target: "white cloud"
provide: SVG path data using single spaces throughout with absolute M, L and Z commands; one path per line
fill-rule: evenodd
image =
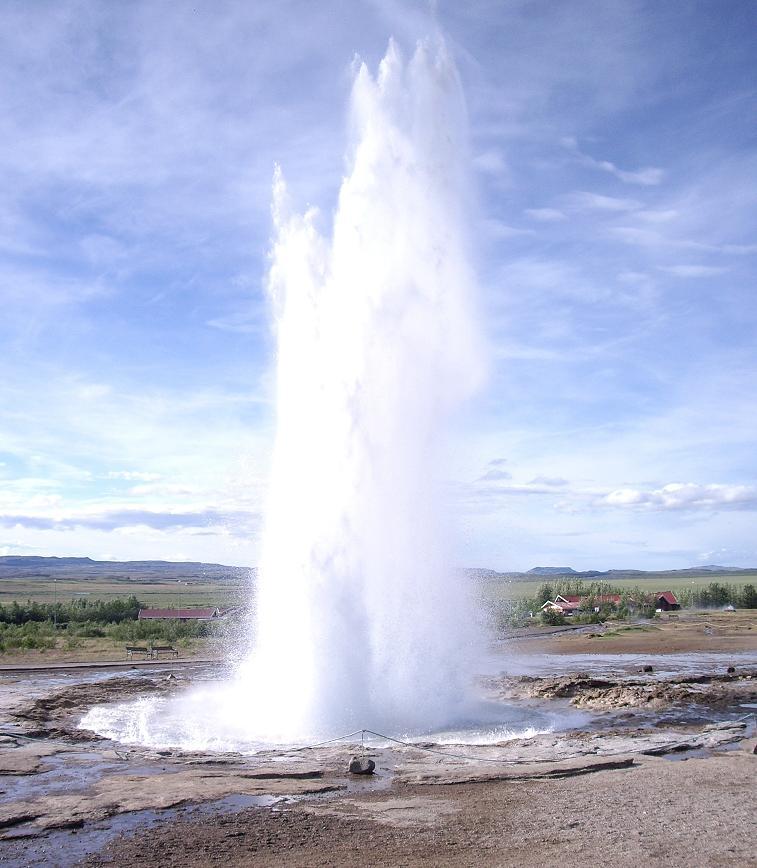
M 531 219 L 541 222 L 559 222 L 567 219 L 566 215 L 558 209 L 545 207 L 546 208 L 539 208 L 525 209 L 524 213 Z
M 625 183 L 646 186 L 655 186 L 661 183 L 665 176 L 665 172 L 661 168 L 653 167 L 647 167 L 631 171 L 622 169 L 611 161 L 596 159 L 580 150 L 576 139 L 572 137 L 566 137 L 562 139 L 562 144 L 575 155 L 577 159 L 582 165 L 611 174 Z
M 629 488 L 616 489 L 596 500 L 594 504 L 627 509 L 656 510 L 709 510 L 728 509 L 752 511 L 757 509 L 757 486 L 741 485 L 678 483 L 670 483 L 658 489 L 649 490 Z
M 686 265 L 682 264 L 671 266 L 659 266 L 660 270 L 664 271 L 676 277 L 687 278 L 702 278 L 722 274 L 728 270 L 722 267 L 699 265 Z
M 120 471 L 110 471 L 104 476 L 108 479 L 120 479 L 130 481 L 135 481 L 150 482 L 158 480 L 161 478 L 161 474 L 139 471 L 128 471 L 122 470 Z
M 620 168 L 608 160 L 598 160 L 579 149 L 577 139 L 567 135 L 562 141 L 563 146 L 573 153 L 581 164 L 590 168 L 599 170 L 603 172 L 607 172 L 627 184 L 638 184 L 644 187 L 653 187 L 660 183 L 665 176 L 665 172 L 661 169 L 650 166 L 632 171 Z
M 565 200 L 569 207 L 575 210 L 590 210 L 612 212 L 621 212 L 634 211 L 642 207 L 642 203 L 634 199 L 621 198 L 580 191 L 566 196 Z
M 636 217 L 650 223 L 666 223 L 674 220 L 679 216 L 679 212 L 674 209 L 669 209 L 665 210 L 641 210 L 636 213 Z
M 496 176 L 500 178 L 508 174 L 508 166 L 501 152 L 497 150 L 487 150 L 476 155 L 473 159 L 473 167 L 484 174 Z
M 537 232 L 533 229 L 527 229 L 514 227 L 495 219 L 486 219 L 481 221 L 481 227 L 483 232 L 490 237 L 494 239 L 500 239 L 515 238 L 525 236 L 534 236 Z

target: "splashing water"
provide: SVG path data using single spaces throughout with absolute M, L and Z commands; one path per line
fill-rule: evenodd
M 467 219 L 466 116 L 457 70 L 442 41 L 420 44 L 407 64 L 392 42 L 375 78 L 363 64 L 357 72 L 351 96 L 352 146 L 330 238 L 318 234 L 316 213 L 290 214 L 282 173 L 276 172 L 273 210 L 275 233 L 269 284 L 277 328 L 277 432 L 253 623 L 254 649 L 223 697 L 210 702 L 236 730 L 256 740 L 283 743 L 337 735 L 363 727 L 391 733 L 425 730 L 452 722 L 465 705 L 476 643 L 475 617 L 465 584 L 451 569 L 440 481 L 449 419 L 480 380 L 482 363 L 472 309 L 473 283 L 466 253 Z
M 392 43 L 374 80 L 364 65 L 358 71 L 351 96 L 355 141 L 350 170 L 341 188 L 331 240 L 318 235 L 314 213 L 290 217 L 281 175 L 275 181 L 273 209 L 276 235 L 270 281 L 278 328 L 278 423 L 270 501 L 259 574 L 255 651 L 245 670 L 266 715 L 265 727 L 294 734 L 367 725 L 404 726 L 441 720 L 462 697 L 473 619 L 459 578 L 451 573 L 443 541 L 437 480 L 446 418 L 474 386 L 479 373 L 479 356 L 469 307 L 472 283 L 465 253 L 465 112 L 456 68 L 443 46 L 420 45 L 407 66 Z

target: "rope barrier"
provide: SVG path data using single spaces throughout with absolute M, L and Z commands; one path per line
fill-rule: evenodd
M 362 754 L 366 751 L 365 735 L 369 735 L 407 748 L 448 758 L 502 765 L 519 765 L 537 762 L 550 762 L 544 759 L 512 760 L 446 751 L 407 741 L 364 728 L 349 733 L 316 743 L 279 749 L 281 753 L 290 754 L 310 750 L 344 741 L 359 735 Z M 63 745 L 73 750 L 91 750 L 92 746 L 67 742 L 61 740 L 33 737 L 10 731 L 0 730 L 0 737 L 8 737 L 33 742 Z M 749 712 L 732 720 L 723 722 L 738 723 L 757 716 L 754 712 Z M 592 755 L 599 756 L 613 756 L 625 754 L 633 751 L 624 750 Z M 560 760 L 579 758 L 587 754 L 575 753 L 570 755 L 560 757 Z M 113 750 L 120 759 L 128 759 L 128 752 L 125 757 L 117 750 Z

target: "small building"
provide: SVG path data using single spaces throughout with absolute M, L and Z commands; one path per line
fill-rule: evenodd
M 572 615 L 580 606 L 580 602 L 578 597 L 564 597 L 558 594 L 553 601 L 548 599 L 541 607 L 541 611 L 550 610 L 557 611 L 563 615 L 568 616 Z
M 176 608 L 154 609 L 140 609 L 138 615 L 138 620 L 169 620 L 192 621 L 211 621 L 222 617 L 221 610 L 217 607 L 211 608 Z
M 590 610 L 598 613 L 603 608 L 618 608 L 621 602 L 621 596 L 617 594 L 599 595 L 594 597 L 574 595 L 557 595 L 554 600 L 548 600 L 541 606 L 542 610 L 549 609 L 561 612 L 564 615 L 571 615 L 577 612 Z M 588 606 L 593 600 L 593 606 Z
M 669 591 L 664 591 L 655 593 L 654 600 L 655 609 L 661 611 L 673 611 L 680 610 L 681 606 L 674 594 Z

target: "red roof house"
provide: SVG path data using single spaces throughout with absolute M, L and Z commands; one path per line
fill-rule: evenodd
M 671 591 L 656 592 L 654 596 L 655 607 L 661 611 L 679 610 L 681 607 L 677 599 Z

